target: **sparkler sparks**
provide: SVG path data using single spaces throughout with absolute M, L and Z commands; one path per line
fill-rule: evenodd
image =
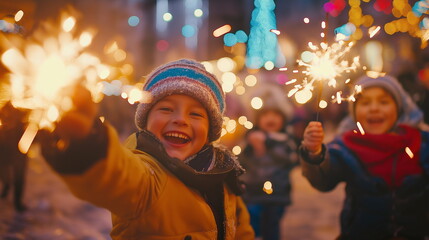
M 357 122 L 357 125 L 359 130 L 362 135 L 365 135 L 365 132 L 360 122 Z
M 412 159 L 414 156 L 414 155 L 410 148 L 408 146 L 407 148 L 406 146 L 405 151 L 410 158 Z
M 369 29 L 369 35 L 371 39 L 375 34 L 377 34 L 381 28 L 380 26 L 374 26 Z
M 76 85 L 81 84 L 90 91 L 95 102 L 101 102 L 103 86 L 99 80 L 108 78 L 110 74 L 110 66 L 105 65 L 95 56 L 84 51 L 91 44 L 93 35 L 88 31 L 75 35 L 76 18 L 69 16 L 59 26 L 46 22 L 43 28 L 37 29 L 34 34 L 26 39 L 16 38 L 8 43 L 6 37 L 3 45 L 8 47 L 1 56 L 2 63 L 9 69 L 10 95 L 10 100 L 15 107 L 29 110 L 28 126 L 18 145 L 21 152 L 26 153 L 39 129 L 54 130 L 56 121 L 61 118 L 62 114 L 72 108 L 72 102 L 69 96 Z
M 355 71 L 359 65 L 359 57 L 354 57 L 350 64 L 348 60 L 344 60 L 346 53 L 348 53 L 354 44 L 351 42 L 347 44 L 343 41 L 339 41 L 338 43 L 335 43 L 330 46 L 323 42 L 318 46 L 314 45 L 310 42 L 308 45 L 312 52 L 307 52 L 307 59 L 298 60 L 299 66 L 303 66 L 307 68 L 302 72 L 305 76 L 302 84 L 296 85 L 294 87 L 288 94 L 289 97 L 294 95 L 298 103 L 304 104 L 312 98 L 312 92 L 314 89 L 315 83 L 319 82 L 322 84 L 327 81 L 328 87 L 337 88 L 337 79 L 345 72 Z

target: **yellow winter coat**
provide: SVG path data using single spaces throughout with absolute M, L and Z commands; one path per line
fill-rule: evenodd
M 161 240 L 173 240 L 186 239 L 203 240 L 208 239 L 213 240 L 217 238 L 217 229 L 215 219 L 210 207 L 199 192 L 187 186 L 154 158 L 150 155 L 142 151 L 136 149 L 137 141 L 135 137 L 129 139 L 125 147 L 120 143 L 116 133 L 112 127 L 108 125 L 107 130 L 108 142 L 107 157 L 97 162 L 81 175 L 61 175 L 75 196 L 111 211 L 112 215 L 113 228 L 111 233 L 112 239 Z M 224 183 L 225 228 L 225 240 L 237 239 L 242 240 L 254 239 L 254 233 L 250 225 L 250 221 L 248 212 L 240 197 L 236 195 Z

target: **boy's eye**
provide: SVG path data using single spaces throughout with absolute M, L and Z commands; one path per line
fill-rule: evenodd
M 171 112 L 173 110 L 171 108 L 167 107 L 160 107 L 159 110 L 163 111 L 167 111 Z
M 204 117 L 204 115 L 200 113 L 196 112 L 192 112 L 189 114 L 193 116 Z

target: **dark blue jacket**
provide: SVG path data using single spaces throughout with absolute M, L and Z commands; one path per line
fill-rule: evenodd
M 289 205 L 291 202 L 290 195 L 291 189 L 290 172 L 294 166 L 298 165 L 298 156 L 296 140 L 290 135 L 281 131 L 282 140 L 271 138 L 267 133 L 265 144 L 267 153 L 260 157 L 255 156 L 253 150 L 250 144 L 245 147 L 239 158 L 240 162 L 246 171 L 240 178 L 245 184 L 246 188 L 243 197 L 246 203 L 261 204 L 280 204 Z M 271 182 L 272 186 L 272 192 L 264 191 L 264 183 L 267 181 Z
M 307 152 L 301 148 L 300 153 L 303 174 L 314 187 L 321 191 L 329 191 L 335 188 L 338 183 L 345 182 L 346 196 L 341 214 L 341 236 L 337 239 L 357 239 L 374 240 L 389 239 L 396 236 L 408 239 L 424 239 L 425 236 L 429 236 L 429 132 L 422 132 L 422 142 L 420 152 L 420 163 L 423 169 L 423 174 L 407 176 L 400 187 L 393 190 L 389 188 L 384 180 L 379 177 L 370 175 L 358 158 L 345 146 L 341 138 L 337 138 L 327 145 L 327 150 L 324 146 L 322 155 L 314 159 L 310 159 Z

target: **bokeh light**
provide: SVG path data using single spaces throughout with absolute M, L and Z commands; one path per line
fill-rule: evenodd
M 258 97 L 255 97 L 251 99 L 251 104 L 252 108 L 257 109 L 255 110 L 262 108 L 263 104 L 263 100 L 262 99 Z
M 203 15 L 203 11 L 200 9 L 195 9 L 194 14 L 195 17 L 202 17 Z
M 156 45 L 157 50 L 162 51 L 162 52 L 167 50 L 169 47 L 169 42 L 165 40 L 159 40 Z
M 187 38 L 190 38 L 194 36 L 196 32 L 196 30 L 193 26 L 189 25 L 186 25 L 182 27 L 182 35 Z
M 234 46 L 238 41 L 236 35 L 232 33 L 228 33 L 224 35 L 224 45 L 230 47 Z
M 173 19 L 173 15 L 171 13 L 167 12 L 168 13 L 164 13 L 163 16 L 163 20 L 167 22 L 169 22 Z
M 131 16 L 128 18 L 128 22 L 129 26 L 134 27 L 138 25 L 140 21 L 140 18 L 136 16 Z

